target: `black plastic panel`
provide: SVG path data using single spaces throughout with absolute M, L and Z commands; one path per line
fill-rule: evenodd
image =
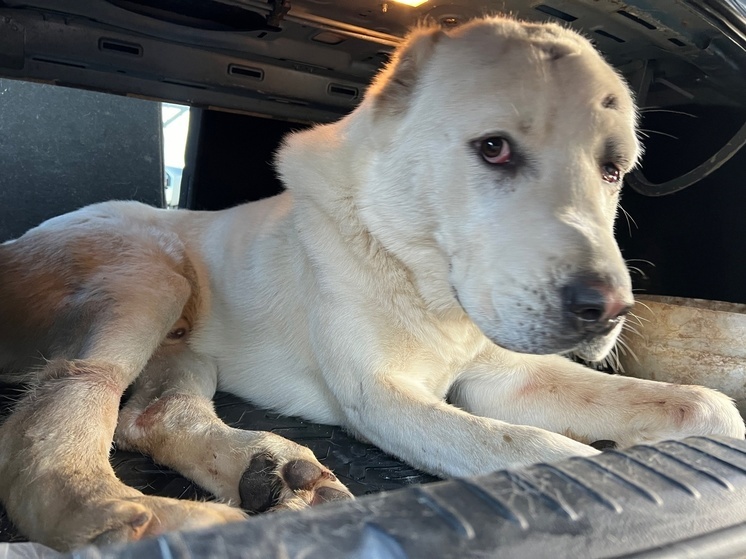
M 377 495 L 351 502 L 320 507 L 298 513 L 276 513 L 209 531 L 171 534 L 133 545 L 102 550 L 90 549 L 77 552 L 75 557 L 92 559 L 197 558 L 302 558 L 306 559 L 389 558 L 435 558 L 493 557 L 524 559 L 568 557 L 743 557 L 746 552 L 746 445 L 743 441 L 690 438 L 683 442 L 665 442 L 652 447 L 638 447 L 622 452 L 608 452 L 592 459 L 571 459 L 551 465 L 536 465 L 517 471 L 503 471 L 479 478 L 444 482 Z
M 16 237 L 47 219 L 92 203 L 113 199 L 133 199 L 157 206 L 163 206 L 163 179 L 160 105 L 154 102 L 10 80 L 0 80 L 0 209 L 0 242 Z

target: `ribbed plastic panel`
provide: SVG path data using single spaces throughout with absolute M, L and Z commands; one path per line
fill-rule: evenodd
M 503 471 L 475 479 L 441 482 L 365 497 L 356 501 L 320 507 L 298 513 L 275 513 L 210 531 L 172 534 L 136 544 L 102 550 L 89 548 L 75 554 L 79 559 L 214 558 L 324 558 L 437 558 L 490 557 L 510 558 L 695 557 L 746 557 L 746 442 L 727 439 L 690 438 L 683 441 L 636 447 L 622 452 L 610 451 L 592 459 L 576 458 L 550 465 L 540 464 L 517 471 Z

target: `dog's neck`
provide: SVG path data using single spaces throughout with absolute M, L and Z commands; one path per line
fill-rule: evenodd
M 316 250 L 312 243 L 318 243 L 316 235 L 304 235 L 304 230 L 329 228 L 329 237 L 339 235 L 343 241 L 339 249 L 354 255 L 355 261 L 366 268 L 366 273 L 360 276 L 374 278 L 370 285 L 360 286 L 372 294 L 384 285 L 389 291 L 376 296 L 382 303 L 394 305 L 389 311 L 395 316 L 419 316 L 418 322 L 439 323 L 470 322 L 454 297 L 448 279 L 448 269 L 436 269 L 433 264 L 444 261 L 436 242 L 427 232 L 416 244 L 420 249 L 415 253 L 411 252 L 412 243 L 397 244 L 391 240 L 397 236 L 392 222 L 377 212 L 377 204 L 370 201 L 381 194 L 376 192 L 378 185 L 368 184 L 369 166 L 373 158 L 381 156 L 366 132 L 370 127 L 367 111 L 356 111 L 341 121 L 316 128 L 313 134 L 295 133 L 287 139 L 277 156 L 278 170 L 294 199 L 293 205 L 302 205 L 307 211 L 296 212 L 296 225 L 301 243 L 312 256 L 311 261 L 323 266 L 313 253 L 329 254 Z M 314 223 L 298 223 L 297 218 L 301 215 L 316 215 Z M 402 312 L 401 306 L 407 306 L 407 313 Z M 391 292 L 391 286 L 395 286 L 395 297 Z M 327 141 L 318 141 L 321 136 Z

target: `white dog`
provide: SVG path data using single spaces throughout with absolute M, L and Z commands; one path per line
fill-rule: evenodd
M 623 445 L 698 434 L 744 437 L 744 424 L 729 398 L 709 389 L 652 382 L 593 372 L 557 354 L 574 351 L 592 360 L 603 358 L 613 345 L 632 302 L 629 276 L 612 232 L 622 178 L 639 157 L 633 101 L 625 84 L 585 39 L 561 27 L 491 17 L 449 32 L 422 28 L 411 35 L 353 113 L 338 122 L 292 135 L 278 153 L 278 169 L 289 191 L 274 198 L 215 213 L 158 210 L 128 201 L 99 204 L 51 220 L 0 249 L 0 369 L 17 378 L 35 378 L 35 387 L 0 429 L 0 497 L 17 526 L 31 537 L 64 550 L 84 543 L 135 539 L 177 527 L 191 527 L 243 518 L 238 508 L 144 496 L 118 482 L 106 458 L 112 438 L 182 472 L 226 502 L 253 511 L 310 504 L 350 497 L 342 485 L 304 448 L 271 434 L 231 429 L 216 418 L 210 400 L 217 387 L 284 413 L 341 426 L 417 467 L 442 476 L 471 475 L 541 461 L 597 454 L 587 443 L 606 438 Z M 119 413 L 120 394 L 133 382 L 134 395 Z

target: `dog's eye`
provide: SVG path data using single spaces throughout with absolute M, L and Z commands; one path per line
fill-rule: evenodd
M 481 140 L 479 147 L 482 158 L 488 163 L 496 165 L 502 165 L 510 162 L 512 155 L 510 144 L 506 139 L 499 137 L 490 137 Z
M 609 183 L 618 183 L 621 178 L 621 171 L 615 164 L 611 163 L 607 163 L 601 166 L 603 180 Z

